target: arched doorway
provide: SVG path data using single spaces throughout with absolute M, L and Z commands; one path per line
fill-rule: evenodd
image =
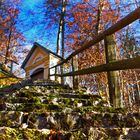
M 30 77 L 31 77 L 32 80 L 43 79 L 44 79 L 44 68 L 39 68 L 35 70 Z

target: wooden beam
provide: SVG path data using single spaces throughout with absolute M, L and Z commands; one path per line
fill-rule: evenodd
M 73 72 L 62 74 L 64 75 L 57 74 L 56 76 L 63 77 L 68 76 L 72 76 L 81 75 L 90 74 L 102 72 L 115 71 L 119 70 L 134 69 L 139 69 L 140 67 L 140 56 L 139 56 L 135 58 L 132 58 L 124 60 L 117 61 L 108 63 L 109 64 L 104 64 L 97 66 L 84 69 Z M 54 75 L 55 74 L 51 75 L 49 76 L 54 76 Z
M 140 8 L 138 8 L 132 12 L 128 15 L 119 21 L 108 29 L 104 31 L 97 36 L 95 37 L 90 41 L 86 43 L 79 49 L 74 52 L 66 59 L 62 61 L 58 64 L 50 68 L 51 69 L 55 67 L 59 66 L 65 63 L 69 60 L 74 56 L 83 51 L 91 47 L 102 40 L 107 36 L 113 34 L 123 28 L 135 21 L 140 18 Z
M 0 80 L 10 78 L 12 77 L 0 77 Z

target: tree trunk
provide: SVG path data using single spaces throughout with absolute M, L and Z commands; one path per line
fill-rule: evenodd
M 98 35 L 100 26 L 100 23 L 101 15 L 103 7 L 101 6 L 103 2 L 103 0 L 99 0 L 98 3 L 97 15 L 95 29 L 96 34 Z M 101 58 L 100 53 L 100 45 L 98 42 L 96 46 L 97 47 L 96 52 L 98 54 L 98 58 L 97 65 L 101 64 L 100 63 Z M 101 87 L 100 89 L 101 86 L 100 77 L 97 73 L 96 77 L 97 75 L 96 79 L 97 77 L 97 86 L 99 94 L 100 96 L 101 94 Z
M 9 53 L 10 45 L 10 44 L 12 33 L 11 29 L 8 37 L 8 41 L 6 49 L 5 60 L 5 65 L 7 62 Z
M 62 11 L 61 15 L 62 21 L 61 20 L 62 34 L 62 38 L 61 36 L 62 42 L 61 41 L 62 44 L 62 58 L 64 58 L 64 43 L 65 29 L 65 20 L 66 6 L 67 0 L 62 0 Z M 61 67 L 61 74 L 63 74 L 63 64 Z M 64 79 L 62 76 L 61 81 L 61 83 L 64 84 Z
M 65 27 L 65 18 L 66 8 L 67 0 L 62 0 L 62 6 L 60 18 L 58 31 L 57 38 L 57 54 L 61 55 L 64 59 L 64 41 Z M 61 49 L 61 54 L 60 52 Z
M 59 56 L 60 55 L 60 51 L 61 41 L 61 33 L 62 29 L 61 24 L 61 20 L 60 18 L 58 31 L 57 38 L 57 48 L 56 52 Z
M 135 96 L 135 101 L 136 99 L 135 105 L 136 103 L 139 109 L 140 107 L 140 88 L 137 72 L 136 74 L 136 70 L 134 70 L 134 75 L 136 80 L 135 87 L 136 85 L 135 89 L 135 93 L 136 91 Z
M 66 6 L 67 0 L 62 0 L 62 16 L 61 14 L 62 18 L 62 56 L 64 59 L 64 44 L 65 30 L 65 18 L 66 10 Z
M 109 71 L 111 72 L 107 72 L 108 81 L 109 91 L 110 101 L 111 105 L 113 105 L 115 107 L 121 107 L 121 97 L 119 85 L 118 82 L 119 84 L 119 72 L 117 71 Z M 116 43 L 114 37 L 114 35 L 109 35 L 111 36 L 106 37 L 105 41 L 105 45 L 106 59 L 106 63 L 108 63 L 116 60 Z

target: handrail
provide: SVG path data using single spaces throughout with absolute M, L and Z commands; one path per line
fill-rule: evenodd
M 65 63 L 69 60 L 74 56 L 83 51 L 91 47 L 102 40 L 107 36 L 112 34 L 116 32 L 130 24 L 136 20 L 140 18 L 140 8 L 138 8 L 132 12 L 125 17 L 109 28 L 101 33 L 96 37 L 95 37 L 90 41 L 84 44 L 83 47 L 82 47 L 74 52 L 66 59 L 62 61 L 58 64 L 50 68 L 51 69 L 61 65 Z
M 107 64 L 103 64 L 98 66 L 88 68 L 79 70 L 77 71 L 67 73 L 60 75 L 62 74 L 53 74 L 49 76 L 56 76 L 54 75 L 62 77 L 68 76 L 72 76 L 81 75 L 90 74 L 102 72 L 113 71 L 119 70 L 132 69 L 140 68 L 140 56 L 139 56 L 135 58 L 133 58 L 122 60 L 111 62 Z
M 7 60 L 16 64 L 19 65 L 19 63 L 12 59 L 8 58 L 7 59 Z M 6 57 L 1 54 L 0 55 L 1 57 L 6 58 Z

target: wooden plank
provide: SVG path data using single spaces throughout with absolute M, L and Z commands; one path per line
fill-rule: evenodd
M 74 56 L 83 51 L 89 48 L 102 40 L 107 36 L 113 34 L 123 28 L 135 21 L 140 18 L 140 8 L 138 8 L 132 12 L 128 15 L 119 21 L 108 29 L 104 31 L 97 36 L 95 37 L 90 41 L 86 43 L 79 49 L 74 52 L 66 59 L 62 61 L 58 64 L 52 67 L 51 68 L 51 69 L 55 67 L 59 66 L 65 63 L 69 60 Z
M 13 77 L 0 77 L 0 80 L 5 79 L 11 78 Z
M 108 63 L 109 64 L 104 64 L 97 66 L 93 67 L 80 70 L 74 72 L 66 73 L 62 75 L 58 74 L 57 76 L 63 77 L 68 76 L 72 76 L 81 75 L 90 74 L 102 72 L 115 71 L 119 70 L 134 69 L 139 69 L 140 67 L 140 56 L 139 56 L 135 58 L 132 58 L 124 60 L 117 61 Z M 53 75 L 55 74 L 51 75 L 49 76 L 55 76 Z

